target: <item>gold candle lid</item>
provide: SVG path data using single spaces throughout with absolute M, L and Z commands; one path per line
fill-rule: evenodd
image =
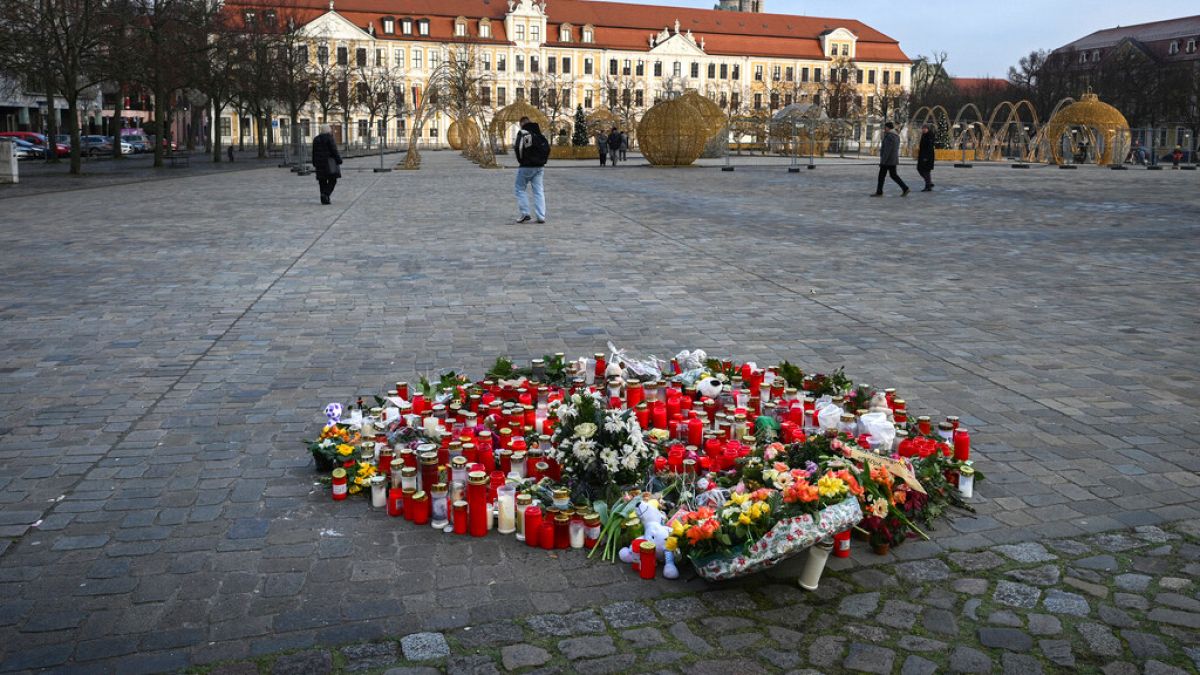
M 420 454 L 420 463 L 423 465 L 427 465 L 432 464 L 436 465 L 438 458 L 438 452 L 425 452 Z
M 532 504 L 532 496 L 527 493 L 522 493 L 517 496 L 516 500 L 516 504 L 520 506 L 527 506 Z
M 651 552 L 656 550 L 656 546 L 653 541 L 643 540 L 639 547 L 641 552 Z
M 452 507 L 455 509 L 465 509 L 468 507 L 468 503 L 463 500 L 457 500 L 453 502 Z
M 570 491 L 564 488 L 560 488 L 553 491 L 553 495 L 556 500 L 569 499 L 570 495 Z
M 415 477 L 417 474 L 417 469 L 414 467 L 403 467 L 400 472 L 403 477 Z
M 468 474 L 468 482 L 473 485 L 486 485 L 488 480 L 487 474 L 482 471 L 473 471 Z
M 428 496 L 426 492 L 422 490 L 423 491 L 417 491 L 412 494 L 411 499 L 415 501 L 428 499 Z
M 559 512 L 554 518 L 555 522 L 560 523 L 565 522 L 569 522 L 570 518 L 567 514 L 563 512 Z
M 440 482 L 433 485 L 432 490 L 435 493 L 444 493 L 448 491 L 448 485 L 444 482 Z
M 333 478 L 337 479 L 346 478 L 346 472 L 344 468 L 339 467 L 334 469 L 331 474 Z
M 468 461 L 466 457 L 461 455 L 455 457 L 451 460 L 451 464 L 452 468 L 459 469 L 465 468 L 468 464 Z

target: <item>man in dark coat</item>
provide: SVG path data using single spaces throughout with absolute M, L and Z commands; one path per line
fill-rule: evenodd
M 340 167 L 342 160 L 332 133 L 331 125 L 321 125 L 321 132 L 313 140 L 311 161 L 314 167 L 319 186 L 321 203 L 326 205 L 331 204 L 331 195 L 341 174 Z
M 900 140 L 898 135 L 894 130 L 893 122 L 886 122 L 880 152 L 880 161 L 876 192 L 870 196 L 875 197 L 883 197 L 883 187 L 885 178 L 889 176 L 902 188 L 902 196 L 908 196 L 909 188 L 899 176 L 897 172 L 899 161 L 899 152 Z
M 919 145 L 917 161 L 917 170 L 925 182 L 922 192 L 931 192 L 934 186 L 931 179 L 931 173 L 934 168 L 936 156 L 934 142 L 934 137 L 929 125 L 923 125 Z
M 621 134 L 617 127 L 612 127 L 607 137 L 608 157 L 612 167 L 617 166 L 619 155 L 619 151 L 621 143 Z

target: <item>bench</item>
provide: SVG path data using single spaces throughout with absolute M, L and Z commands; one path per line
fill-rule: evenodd
M 179 154 L 173 152 L 168 155 L 167 159 L 169 160 L 171 168 L 177 168 L 183 166 L 190 167 L 190 159 L 191 155 L 189 153 Z

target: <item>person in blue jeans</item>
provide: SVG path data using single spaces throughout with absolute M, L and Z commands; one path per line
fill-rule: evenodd
M 514 145 L 514 151 L 520 165 L 517 172 L 514 191 L 521 216 L 517 223 L 526 223 L 531 220 L 529 199 L 527 193 L 528 186 L 532 186 L 533 196 L 533 212 L 539 224 L 546 223 L 546 207 L 543 182 L 544 167 L 548 161 L 550 150 L 549 142 L 542 133 L 538 124 L 524 117 L 520 121 L 520 127 Z

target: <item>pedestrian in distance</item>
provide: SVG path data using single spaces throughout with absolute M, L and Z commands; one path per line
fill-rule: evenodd
M 230 163 L 234 162 L 234 149 L 231 144 L 227 149 L 227 156 Z
M 908 196 L 909 188 L 896 172 L 899 162 L 899 153 L 900 141 L 899 136 L 894 129 L 894 123 L 887 121 L 881 144 L 879 170 L 876 191 L 869 196 L 876 197 L 882 197 L 885 178 L 889 175 L 902 189 L 902 196 Z
M 605 167 L 606 161 L 606 156 L 609 140 L 608 136 L 604 131 L 600 131 L 596 135 L 595 139 L 598 147 L 600 165 Z
M 917 171 L 923 179 L 925 184 L 922 192 L 932 192 L 934 185 L 931 176 L 935 163 L 936 156 L 933 135 L 928 124 L 922 126 L 921 135 L 919 143 L 917 162 Z
M 517 223 L 528 223 L 531 219 L 531 209 L 526 188 L 532 188 L 533 198 L 532 210 L 538 224 L 546 223 L 546 207 L 543 180 L 544 168 L 550 156 L 550 143 L 542 133 L 538 124 L 523 117 L 514 145 L 514 151 L 519 163 L 515 184 L 515 195 L 521 216 Z
M 1178 170 L 1183 159 L 1184 155 L 1181 145 L 1177 145 L 1172 153 L 1172 157 L 1173 169 Z
M 341 174 L 340 166 L 343 161 L 338 150 L 337 145 L 333 137 L 331 126 L 327 124 L 320 127 L 320 133 L 313 139 L 311 159 L 319 186 L 321 203 L 325 205 L 331 204 L 331 195 Z
M 618 157 L 621 144 L 621 132 L 614 126 L 610 131 L 607 138 L 608 153 L 610 162 L 613 167 L 617 166 Z
M 620 133 L 620 138 L 621 142 L 619 148 L 619 153 L 621 161 L 626 161 L 626 157 L 629 145 L 629 136 L 628 132 L 622 130 Z

